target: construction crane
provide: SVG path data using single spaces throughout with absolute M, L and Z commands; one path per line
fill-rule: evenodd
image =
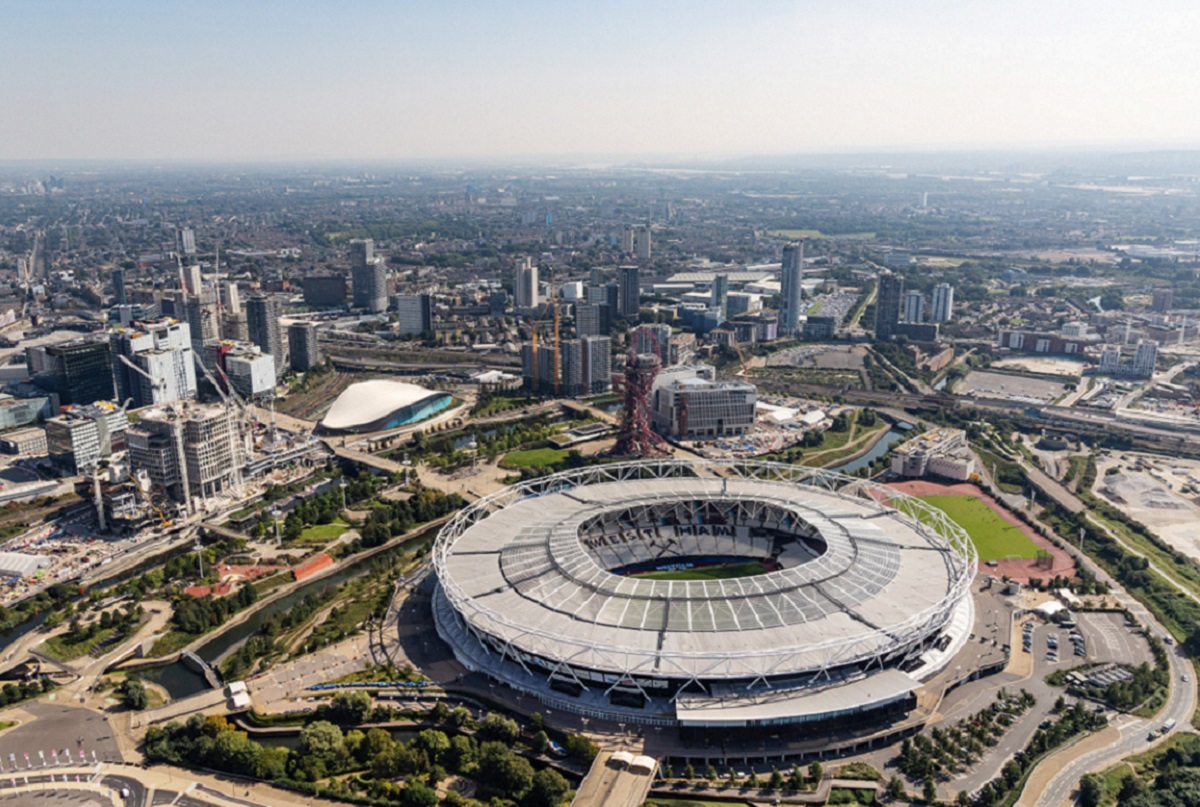
M 191 500 L 186 458 L 184 450 L 182 423 L 178 414 L 171 411 L 171 430 L 176 446 L 176 455 L 178 463 L 183 497 L 183 504 L 185 516 L 191 514 Z M 118 359 L 128 367 L 149 381 L 153 391 L 165 390 L 166 386 L 165 380 L 156 378 L 122 354 Z
M 153 501 L 148 491 L 146 491 L 138 480 L 136 474 L 130 471 L 130 479 L 149 505 L 159 517 L 161 521 L 161 525 L 164 529 L 170 527 L 173 523 Z
M 166 381 L 151 375 L 125 355 L 119 355 L 118 358 L 122 363 L 149 381 L 153 393 L 154 392 L 162 391 L 166 389 Z

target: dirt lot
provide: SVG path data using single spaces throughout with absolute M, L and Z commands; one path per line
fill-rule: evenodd
M 1122 455 L 1111 454 L 1097 457 L 1097 479 L 1093 492 L 1147 526 L 1174 548 L 1200 560 L 1200 535 L 1195 528 L 1200 512 L 1197 493 L 1183 493 L 1184 486 L 1193 486 L 1200 491 L 1200 462 L 1152 455 L 1131 453 Z
M 990 367 L 997 370 L 1020 371 L 1062 376 L 1074 379 L 1079 378 L 1087 364 L 1081 361 L 1075 361 L 1068 359 L 1033 356 L 1023 356 L 994 361 Z
M 863 357 L 867 354 L 864 347 L 851 345 L 803 345 L 768 356 L 767 367 L 801 367 L 808 368 L 857 371 L 863 368 Z
M 332 403 L 353 381 L 366 379 L 370 376 L 360 376 L 350 373 L 335 372 L 327 374 L 311 384 L 310 388 L 292 393 L 277 401 L 276 408 L 280 412 L 309 420 L 319 420 L 324 414 Z
M 987 397 L 1045 403 L 1055 400 L 1065 394 L 1066 389 L 1063 383 L 1041 379 L 987 372 L 976 371 L 971 373 L 954 388 L 955 395 Z

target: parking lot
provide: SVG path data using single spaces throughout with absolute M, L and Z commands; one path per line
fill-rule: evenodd
M 1087 660 L 1090 651 L 1088 640 L 1076 627 L 1068 628 L 1049 625 L 1040 633 L 1037 629 L 1037 620 L 1028 620 L 1022 624 L 1022 652 L 1033 654 L 1044 652 L 1045 661 L 1053 666 L 1062 663 L 1079 663 Z M 1044 641 L 1044 647 L 1038 643 Z
M 995 398 L 1032 403 L 1047 403 L 1055 400 L 1066 393 L 1066 384 L 1039 378 L 1034 378 L 979 371 L 973 371 L 954 388 L 955 395 Z
M 1089 660 L 1101 662 L 1119 662 L 1136 666 L 1144 662 L 1153 664 L 1153 659 L 1146 641 L 1126 627 L 1124 618 L 1122 614 L 1093 612 L 1077 614 L 1080 631 L 1089 639 Z
M 1154 663 L 1147 642 L 1125 626 L 1124 619 L 1120 613 L 1076 613 L 1077 627 L 1069 628 L 1047 623 L 1036 617 L 1023 619 L 1021 652 L 1033 654 L 1040 664 L 1047 665 L 1050 670 L 1069 669 L 1083 663 L 1116 662 L 1135 666 L 1143 662 Z

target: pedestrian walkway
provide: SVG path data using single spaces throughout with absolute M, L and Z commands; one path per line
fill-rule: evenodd
M 261 713 L 282 713 L 306 708 L 307 699 L 314 696 L 307 688 L 315 684 L 326 683 L 367 668 L 371 662 L 370 639 L 364 635 L 357 635 L 315 653 L 305 655 L 281 665 L 272 668 L 267 672 L 248 680 L 247 685 L 255 710 Z
M 226 697 L 222 688 L 202 692 L 167 704 L 158 708 L 135 714 L 133 721 L 133 727 L 140 727 L 182 718 L 220 706 L 224 708 L 226 704 Z

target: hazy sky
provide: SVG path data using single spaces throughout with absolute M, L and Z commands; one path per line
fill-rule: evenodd
M 707 2 L 567 0 L 478 2 L 375 0 L 0 0 L 0 159 L 60 157 L 178 159 L 349 159 L 585 155 L 726 155 L 1027 146 L 1200 146 L 1200 4 L 1192 0 L 795 0 L 791 2 Z

